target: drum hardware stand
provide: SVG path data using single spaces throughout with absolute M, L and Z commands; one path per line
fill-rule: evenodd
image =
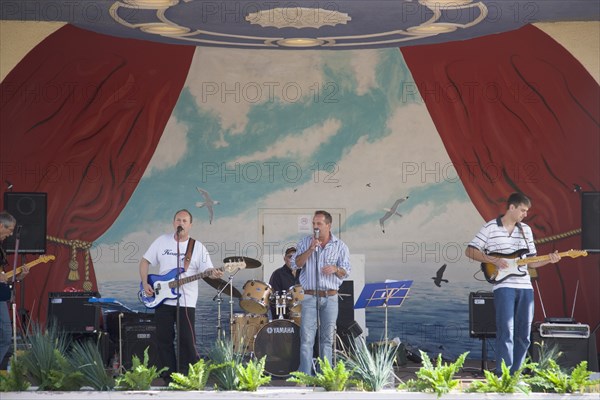
M 228 283 L 221 288 L 214 297 L 213 301 L 217 300 L 218 309 L 217 322 L 217 337 L 220 337 L 221 331 L 221 314 L 222 294 L 227 287 L 229 287 L 229 294 L 230 298 L 229 302 L 230 308 L 230 338 L 233 338 L 233 302 L 233 278 L 241 269 L 236 267 L 234 273 L 230 274 L 228 279 Z
M 275 298 L 276 304 L 276 312 L 278 316 L 278 319 L 284 319 L 285 314 L 287 310 L 287 294 L 286 290 L 282 290 L 282 295 L 276 294 Z M 280 304 L 280 299 L 282 300 Z

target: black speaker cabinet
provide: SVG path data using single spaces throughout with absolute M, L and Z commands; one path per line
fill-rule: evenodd
M 67 333 L 88 333 L 98 331 L 100 326 L 100 308 L 88 302 L 90 297 L 99 297 L 99 293 L 95 292 L 49 292 L 48 316 L 47 321 L 48 325 L 54 325 L 60 330 Z
M 135 354 L 143 363 L 145 349 L 148 348 L 149 361 L 148 365 L 158 366 L 159 359 L 158 344 L 156 333 L 157 328 L 155 322 L 145 322 L 128 324 L 122 326 L 123 343 L 122 354 L 123 365 L 126 369 L 130 369 L 132 365 L 132 358 Z
M 338 331 L 341 329 L 346 329 L 355 323 L 354 306 L 354 283 L 351 279 L 347 281 L 343 281 L 339 289 L 337 326 Z
M 581 236 L 582 240 L 582 249 L 595 252 L 600 252 L 600 192 L 581 192 L 582 206 L 582 224 L 581 226 L 582 232 Z
M 46 252 L 46 247 L 47 193 L 30 193 L 4 192 L 4 208 L 17 220 L 17 226 L 21 226 L 19 237 L 19 253 L 37 253 L 42 254 Z M 16 234 L 13 235 L 5 240 L 3 244 L 6 251 L 10 253 L 14 253 L 15 249 Z
M 569 369 L 576 367 L 582 361 L 588 361 L 588 370 L 593 371 L 599 371 L 598 358 L 595 335 L 591 335 L 589 338 L 581 337 L 565 338 L 567 337 L 541 337 L 539 330 L 533 328 L 531 336 L 531 342 L 530 351 L 531 357 L 534 362 L 538 362 L 540 357 L 540 347 L 534 343 L 544 343 L 545 348 L 549 349 L 556 345 L 563 355 L 555 360 L 562 368 Z
M 475 338 L 492 338 L 496 336 L 495 310 L 494 305 L 494 297 L 493 292 L 471 292 L 469 295 L 469 327 L 470 337 Z

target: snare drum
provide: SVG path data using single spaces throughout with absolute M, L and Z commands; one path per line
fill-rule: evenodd
M 300 284 L 296 284 L 288 289 L 288 295 L 290 300 L 289 307 L 290 312 L 296 313 L 300 313 L 302 308 L 302 304 L 301 303 L 304 298 L 304 292 L 302 287 Z
M 257 315 L 236 313 L 238 314 L 234 314 L 232 328 L 232 338 L 233 348 L 236 353 L 245 353 L 253 349 L 254 343 L 254 339 L 257 333 L 268 321 L 266 315 Z
M 272 291 L 271 286 L 267 283 L 256 280 L 249 280 L 243 287 L 243 294 L 240 303 L 241 308 L 250 313 L 255 314 L 263 314 L 267 313 L 269 306 L 269 301 Z
M 265 355 L 265 371 L 274 376 L 287 376 L 293 371 L 298 369 L 300 362 L 300 327 L 292 321 L 282 320 L 275 320 L 263 326 L 256 336 L 254 344 L 254 354 L 259 361 Z

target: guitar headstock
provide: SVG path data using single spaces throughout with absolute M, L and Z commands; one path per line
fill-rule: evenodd
M 46 263 L 46 262 L 55 260 L 55 256 L 53 255 L 44 255 L 42 256 L 41 256 L 37 259 L 41 262 Z
M 246 265 L 245 260 L 241 259 L 237 261 L 230 261 L 225 263 L 223 269 L 230 273 L 233 272 L 237 270 L 244 269 L 246 268 Z
M 584 257 L 588 255 L 587 251 L 583 250 L 574 250 L 572 249 L 566 252 L 569 257 L 575 258 L 583 256 Z

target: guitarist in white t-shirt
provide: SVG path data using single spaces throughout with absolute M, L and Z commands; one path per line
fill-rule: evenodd
M 151 265 L 159 268 L 159 274 L 165 274 L 178 267 L 184 270 L 180 275 L 180 279 L 192 275 L 204 272 L 209 274 L 210 278 L 219 278 L 224 274 L 214 268 L 209 254 L 204 245 L 190 237 L 193 217 L 188 210 L 183 209 L 176 212 L 173 221 L 173 233 L 162 235 L 155 240 L 144 254 L 139 264 L 139 268 L 144 294 L 148 296 L 154 295 L 154 289 L 148 282 L 149 269 Z M 178 364 L 174 343 L 175 339 L 175 326 L 177 315 L 177 299 L 170 299 L 166 300 L 155 308 L 155 320 L 157 327 L 157 334 L 159 353 L 159 369 L 166 367 L 170 368 L 163 376 L 168 379 L 171 373 L 176 372 L 187 374 L 189 364 L 193 364 L 199 360 L 199 355 L 196 348 L 195 329 L 195 310 L 198 297 L 198 282 L 193 281 L 179 286 L 179 314 L 181 334 L 179 336 L 180 348 Z M 178 253 L 180 258 L 178 264 L 177 259 Z
M 493 288 L 496 317 L 496 375 L 502 375 L 501 364 L 503 359 L 512 374 L 520 368 L 526 357 L 530 342 L 530 334 L 534 313 L 534 302 L 533 289 L 527 268 L 537 268 L 550 263 L 557 263 L 560 259 L 558 252 L 549 254 L 548 260 L 529 263 L 513 274 L 508 274 L 504 279 L 495 283 Z M 505 214 L 486 223 L 469 244 L 465 252 L 466 256 L 473 260 L 495 266 L 499 272 L 510 268 L 509 258 L 501 257 L 516 254 L 521 257 L 529 257 L 537 255 L 531 228 L 522 222 L 531 206 L 530 198 L 521 193 L 514 193 L 509 196 Z

